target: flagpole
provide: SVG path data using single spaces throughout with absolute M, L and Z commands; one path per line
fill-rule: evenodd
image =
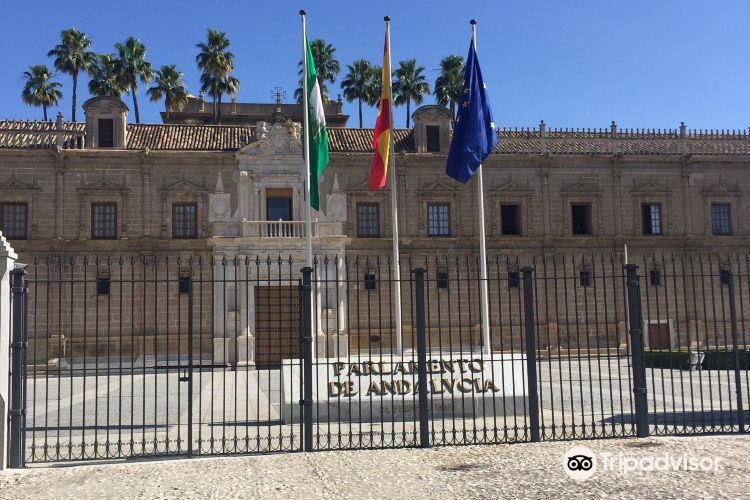
M 305 175 L 304 182 L 306 197 L 305 209 L 306 221 L 306 255 L 307 267 L 313 268 L 312 247 L 311 202 L 310 170 L 309 131 L 309 110 L 308 93 L 307 70 L 307 55 L 306 32 L 305 18 L 306 14 L 306 10 L 300 10 L 301 20 L 303 54 L 302 58 L 303 64 L 303 107 L 302 111 L 303 119 L 303 145 L 305 169 Z M 314 309 L 311 312 L 310 323 L 312 329 L 315 324 L 315 314 Z M 310 346 L 312 357 L 315 358 L 315 342 L 312 342 Z
M 397 342 L 396 350 L 398 355 L 403 355 L 402 308 L 400 263 L 398 222 L 397 199 L 397 181 L 395 161 L 395 149 L 394 144 L 395 140 L 393 122 L 392 90 L 391 71 L 390 23 L 390 17 L 385 15 L 384 20 L 386 24 L 386 35 L 388 56 L 387 60 L 388 88 L 389 128 L 390 137 L 389 146 L 389 161 L 390 165 L 392 214 L 393 236 L 393 276 L 394 282 L 395 304 L 396 338 Z
M 302 58 L 303 64 L 303 91 L 302 95 L 303 99 L 303 123 L 304 137 L 303 144 L 304 152 L 305 174 L 304 182 L 307 202 L 305 211 L 306 221 L 306 248 L 307 266 L 312 268 L 313 261 L 312 256 L 312 235 L 310 193 L 310 162 L 309 139 L 309 107 L 308 96 L 307 73 L 307 54 L 306 41 L 305 10 L 300 10 L 302 30 L 302 40 L 303 54 Z
M 482 326 L 484 353 L 488 355 L 491 353 L 488 297 L 486 243 L 484 204 L 484 191 L 483 184 L 482 165 L 480 164 L 476 171 L 477 177 L 479 213 L 480 239 L 480 260 L 481 304 Z M 476 51 L 476 21 L 471 19 L 470 23 L 472 27 L 472 39 L 475 53 Z

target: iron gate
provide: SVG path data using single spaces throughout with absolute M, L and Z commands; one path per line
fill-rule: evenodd
M 517 442 L 545 440 L 745 431 L 748 422 L 748 353 L 745 325 L 750 326 L 750 276 L 747 256 L 649 256 L 628 267 L 615 255 L 548 257 L 525 259 L 498 255 L 488 263 L 489 345 L 485 345 L 479 305 L 481 283 L 477 256 L 410 256 L 401 263 L 402 339 L 395 327 L 393 261 L 365 256 L 315 259 L 313 267 L 302 269 L 291 257 L 271 257 L 149 256 L 89 259 L 86 255 L 58 255 L 33 260 L 26 270 L 13 271 L 13 375 L 11 410 L 12 464 L 175 455 L 198 455 Z M 273 340 L 297 329 L 300 348 L 285 351 Z

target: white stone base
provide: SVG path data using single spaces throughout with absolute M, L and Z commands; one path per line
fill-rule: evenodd
M 239 336 L 236 341 L 237 357 L 236 367 L 239 369 L 255 369 L 255 339 L 253 335 L 249 334 Z
M 219 365 L 230 365 L 234 360 L 234 352 L 235 340 L 227 337 L 215 337 L 213 340 L 213 363 Z
M 416 361 L 413 357 L 389 356 L 374 358 L 332 358 L 313 362 L 313 413 L 315 421 L 365 422 L 387 420 L 413 420 L 419 414 Z M 519 414 L 527 411 L 527 392 L 525 370 L 525 356 L 521 354 L 494 354 L 490 360 L 476 354 L 450 357 L 436 353 L 428 356 L 428 384 L 429 412 L 435 418 L 475 418 Z M 300 421 L 300 360 L 284 360 L 282 367 L 282 418 L 285 423 Z

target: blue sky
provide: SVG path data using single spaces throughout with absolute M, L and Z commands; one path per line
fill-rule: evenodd
M 361 57 L 380 64 L 384 31 L 383 15 L 391 16 L 393 65 L 406 58 L 416 58 L 432 85 L 441 58 L 452 53 L 466 57 L 471 34 L 469 20 L 477 19 L 478 55 L 489 91 L 496 122 L 501 127 L 535 127 L 542 118 L 550 127 L 606 127 L 613 119 L 624 128 L 676 128 L 682 120 L 691 128 L 747 129 L 750 124 L 750 2 L 738 0 L 705 2 L 700 0 L 560 1 L 501 2 L 497 1 L 300 1 L 271 2 L 256 0 L 211 2 L 135 0 L 112 2 L 108 0 L 35 1 L 32 15 L 25 0 L 4 0 L 0 26 L 5 46 L 0 53 L 0 118 L 41 118 L 42 110 L 25 106 L 20 99 L 22 73 L 29 64 L 53 64 L 46 54 L 58 41 L 60 30 L 75 27 L 91 36 L 95 52 L 112 52 L 114 44 L 132 35 L 141 39 L 148 48 L 147 58 L 153 65 L 176 64 L 184 74 L 189 91 L 197 96 L 199 73 L 195 65 L 196 43 L 204 38 L 207 27 L 226 31 L 237 59 L 235 75 L 241 80 L 240 102 L 272 102 L 270 91 L 279 85 L 288 91 L 286 102 L 290 102 L 297 83 L 297 64 L 301 57 L 299 8 L 307 9 L 308 36 L 333 43 L 344 74 L 346 65 Z M 163 103 L 149 103 L 142 88 L 138 93 L 142 122 L 158 122 Z M 65 96 L 59 107 L 68 119 L 70 115 L 71 78 L 59 75 Z M 352 126 L 357 126 L 357 106 L 344 104 Z M 395 109 L 395 126 L 405 126 L 405 107 Z M 364 127 L 374 127 L 376 110 L 366 109 Z M 78 90 L 79 105 L 89 96 L 83 81 Z M 123 97 L 132 110 L 128 119 L 134 121 L 131 96 Z M 328 88 L 339 94 L 339 82 Z M 430 95 L 424 103 L 435 103 Z

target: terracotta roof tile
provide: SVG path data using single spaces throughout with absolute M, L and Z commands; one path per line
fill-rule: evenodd
M 255 126 L 203 125 L 127 124 L 127 149 L 139 150 L 143 149 L 185 151 L 235 151 L 243 146 L 243 139 L 250 142 L 255 134 Z M 546 129 L 546 151 L 552 155 L 612 155 L 611 129 L 590 130 Z M 617 130 L 617 148 L 621 155 L 682 155 L 682 141 L 679 130 L 631 130 Z M 7 121 L 0 121 L 0 149 L 55 149 L 58 133 L 56 122 Z M 746 131 L 697 131 L 686 131 L 685 143 L 686 153 L 694 155 L 750 155 L 750 134 Z M 542 134 L 536 129 L 498 129 L 498 144 L 493 153 L 501 155 L 528 155 L 541 154 Z M 373 153 L 372 142 L 373 129 L 329 128 L 329 150 L 339 153 Z M 63 122 L 63 148 L 82 148 L 84 144 L 85 123 Z M 416 152 L 412 129 L 394 129 L 396 152 Z
M 328 128 L 329 142 L 329 148 L 331 152 L 354 153 L 368 153 L 374 151 L 372 144 L 374 129 L 334 128 Z M 396 153 L 403 151 L 408 152 L 412 152 L 416 151 L 415 145 L 411 129 L 394 129 L 394 135 L 395 139 L 394 148 Z
M 176 150 L 205 151 L 232 151 L 240 149 L 243 145 L 243 135 L 246 144 L 254 135 L 256 128 L 247 126 L 154 124 L 127 124 L 127 149 Z
M 21 121 L 1 120 L 0 125 L 0 149 L 53 149 L 57 147 L 56 141 L 58 133 L 56 122 L 52 121 Z M 69 122 L 63 122 L 63 149 L 74 148 L 83 148 L 83 138 L 85 134 L 85 123 Z

